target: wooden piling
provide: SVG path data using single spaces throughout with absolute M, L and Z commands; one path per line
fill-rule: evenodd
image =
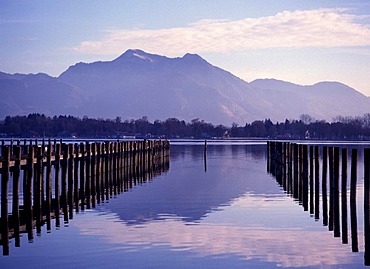
M 334 237 L 340 237 L 340 210 L 339 191 L 339 173 L 340 165 L 339 167 L 340 159 L 340 151 L 339 147 L 335 147 L 334 150 L 334 159 L 333 190 L 333 203 L 334 231 Z
M 9 173 L 10 153 L 10 148 L 5 146 L 2 146 L 2 153 L 3 159 L 2 163 L 3 169 L 1 179 L 1 234 L 3 249 L 3 255 L 9 255 L 9 229 L 8 206 L 8 192 L 10 172 Z
M 96 152 L 97 152 L 96 148 L 96 144 L 94 141 L 91 145 L 91 152 L 92 150 L 91 159 L 91 196 L 92 208 L 95 208 L 96 206 Z
M 85 143 L 86 147 L 86 156 L 85 165 L 86 171 L 85 176 L 86 174 L 85 181 L 85 189 L 86 207 L 87 209 L 91 209 L 91 144 L 88 142 Z
M 79 200 L 80 202 L 79 193 L 79 153 L 80 155 L 79 148 L 79 144 L 75 143 L 72 147 L 74 148 L 74 169 L 73 167 L 74 172 L 73 197 L 74 202 L 74 206 L 73 206 L 76 212 L 79 212 Z
M 68 164 L 68 145 L 63 143 L 62 146 L 62 152 L 63 159 L 61 163 L 62 170 L 61 185 L 61 202 L 62 210 L 64 218 L 64 224 L 68 224 L 69 220 L 68 215 L 68 205 L 67 186 Z
M 113 191 L 115 197 L 118 193 L 117 174 L 117 144 L 118 143 L 114 142 L 112 144 L 112 171 L 113 177 L 112 175 L 113 181 Z
M 69 219 L 73 219 L 74 205 L 74 180 L 74 149 L 72 144 L 68 144 L 67 146 L 68 154 L 68 199 Z
M 350 203 L 351 225 L 352 252 L 358 252 L 358 241 L 357 222 L 357 209 L 356 211 L 357 205 L 356 199 L 357 177 L 357 157 L 358 153 L 357 149 L 353 148 L 351 154 L 351 168 L 350 199 Z
M 15 246 L 18 247 L 20 246 L 20 222 L 19 201 L 20 177 L 21 167 L 21 159 L 22 157 L 21 152 L 21 148 L 18 144 L 18 146 L 14 148 L 15 161 L 13 173 L 13 192 L 12 211 L 13 225 L 15 241 Z
M 80 153 L 81 155 L 79 164 L 80 168 L 79 167 L 80 175 L 80 192 L 79 190 L 80 198 L 80 205 L 82 212 L 85 208 L 85 204 L 86 200 L 85 193 L 85 153 L 86 155 L 85 148 L 85 144 L 81 142 L 80 145 Z
M 323 211 L 323 224 L 324 226 L 328 226 L 328 211 L 327 192 L 327 172 L 328 166 L 327 168 L 328 162 L 328 148 L 327 146 L 323 146 L 323 152 L 322 167 L 323 165 L 322 172 L 322 201 L 323 207 L 322 205 Z
M 56 227 L 60 227 L 60 212 L 61 208 L 60 203 L 60 169 L 61 149 L 61 144 L 56 144 L 55 153 L 55 161 L 54 165 L 55 173 L 54 190 L 55 196 L 54 201 L 55 199 L 55 205 L 54 212 L 55 210 Z
M 364 262 L 366 266 L 370 265 L 370 149 L 366 148 L 365 150 L 364 148 L 364 236 L 365 252 L 364 256 L 365 260 L 365 262 Z
M 105 189 L 106 191 L 105 178 L 105 143 L 102 143 L 101 146 L 101 153 L 100 157 L 101 173 L 100 189 L 101 201 L 103 201 L 104 203 L 105 197 Z
M 96 155 L 97 153 L 96 160 L 96 187 L 95 185 L 96 197 L 97 203 L 100 204 L 101 194 L 101 173 L 101 145 L 100 143 L 96 143 Z
M 51 140 L 49 139 L 47 151 L 46 170 L 46 194 L 45 209 L 46 213 L 47 231 L 50 232 L 51 230 L 51 222 L 52 202 L 52 152 L 52 147 Z
M 105 161 L 105 196 L 106 194 L 105 198 L 108 202 L 110 195 L 109 191 L 111 188 L 109 180 L 110 172 L 109 166 L 109 162 L 110 146 L 108 140 L 105 144 L 105 153 L 104 155 Z
M 43 194 L 42 190 L 43 182 L 43 165 L 42 161 L 43 157 L 43 151 L 42 147 L 38 146 L 37 145 L 36 152 L 37 152 L 35 168 L 34 190 L 34 216 L 36 219 L 36 227 L 37 235 L 41 235 L 42 215 L 42 198 Z
M 315 220 L 319 220 L 320 214 L 320 163 L 319 159 L 320 155 L 320 151 L 319 146 L 315 146 L 314 150 L 315 158 L 314 156 L 315 161 L 314 161 L 315 181 L 314 185 L 315 189 Z
M 30 140 L 29 145 L 24 139 L 22 149 L 20 140 L 16 140 L 16 147 L 12 141 L 10 146 L 2 146 L 0 158 L 1 186 L 2 190 L 1 203 L 1 240 L 4 255 L 9 255 L 9 238 L 15 238 L 15 246 L 20 246 L 20 234 L 25 224 L 29 242 L 34 239 L 33 232 L 35 222 L 37 234 L 41 235 L 41 227 L 46 223 L 47 232 L 51 232 L 51 218 L 55 216 L 55 226 L 60 228 L 60 213 L 63 213 L 65 226 L 73 217 L 74 211 L 78 212 L 80 202 L 82 210 L 84 205 L 95 207 L 95 202 L 109 197 L 112 192 L 117 195 L 134 184 L 147 182 L 147 177 L 151 178 L 151 169 L 158 169 L 163 171 L 169 167 L 167 163 L 169 150 L 168 142 L 162 141 L 118 142 L 106 142 L 104 147 L 99 143 L 65 144 L 60 140 L 58 144 L 56 138 L 52 141 L 44 139 L 40 142 Z M 12 214 L 9 218 L 8 201 L 10 171 L 13 179 L 12 186 Z M 21 173 L 23 169 L 23 208 L 21 209 L 19 200 Z M 54 186 L 54 198 L 52 190 Z
M 308 177 L 309 179 L 308 170 L 308 146 L 306 145 L 302 145 L 303 152 L 302 150 L 303 157 L 302 164 L 303 168 L 302 179 L 302 188 L 303 194 L 302 198 L 303 203 L 304 211 L 308 211 Z
M 298 144 L 294 144 L 293 150 L 294 160 L 294 176 L 293 193 L 293 197 L 296 199 L 298 199 L 299 195 L 299 173 L 300 175 L 299 166 L 299 149 Z
M 310 163 L 309 166 L 309 174 L 310 198 L 310 214 L 313 215 L 314 215 L 314 207 L 315 209 L 314 202 L 314 146 L 310 145 L 309 148 Z
M 333 147 L 329 147 L 328 149 L 329 165 L 329 226 L 328 224 L 329 231 L 333 231 L 334 229 L 334 149 Z
M 342 208 L 341 206 L 342 212 L 342 243 L 344 244 L 348 244 L 348 235 L 347 204 L 347 167 L 348 151 L 346 148 L 342 148 L 342 166 L 341 164 L 342 169 L 341 188 L 341 202 Z

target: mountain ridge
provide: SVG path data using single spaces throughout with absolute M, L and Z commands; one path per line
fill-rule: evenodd
M 173 117 L 190 121 L 197 118 L 216 124 L 230 125 L 234 122 L 240 124 L 269 118 L 274 121 L 282 121 L 286 119 L 298 119 L 301 114 L 308 114 L 320 120 L 330 120 L 337 116 L 361 116 L 370 111 L 370 99 L 349 86 L 339 82 L 319 82 L 312 85 L 301 85 L 275 79 L 258 79 L 248 83 L 228 71 L 213 65 L 197 54 L 188 53 L 181 57 L 174 58 L 148 53 L 138 49 L 130 49 L 111 61 L 98 61 L 91 63 L 77 63 L 69 67 L 56 78 L 43 73 L 33 74 L 9 74 L 0 72 L 0 90 L 1 102 L 0 117 L 11 115 L 32 113 L 38 110 L 49 115 L 67 114 L 100 118 L 114 118 L 118 116 L 124 119 L 147 117 L 152 120 L 162 120 Z

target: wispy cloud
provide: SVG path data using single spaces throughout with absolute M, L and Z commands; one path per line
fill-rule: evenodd
M 333 47 L 349 47 L 370 46 L 370 25 L 360 23 L 364 16 L 352 14 L 349 9 L 319 9 L 311 10 L 284 11 L 271 16 L 256 18 L 247 18 L 235 21 L 223 20 L 202 20 L 181 28 L 153 29 L 108 29 L 104 38 L 100 40 L 82 42 L 73 49 L 77 52 L 91 54 L 117 54 L 128 48 L 140 48 L 148 51 L 170 55 L 177 55 L 187 52 L 201 53 L 206 52 L 223 52 L 238 51 L 248 49 L 275 48 Z

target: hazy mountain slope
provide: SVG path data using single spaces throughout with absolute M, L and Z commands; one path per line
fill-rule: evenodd
M 198 118 L 213 122 L 228 123 L 235 121 L 241 122 L 258 117 L 261 112 L 257 104 L 258 96 L 253 97 L 253 92 L 247 83 L 227 72 L 208 63 L 197 55 L 187 54 L 181 58 L 170 58 L 150 54 L 137 50 L 130 50 L 111 62 L 101 62 L 89 64 L 78 64 L 71 67 L 58 78 L 85 89 L 94 100 L 94 108 L 98 107 L 100 109 L 88 112 L 97 116 L 112 113 L 129 117 L 140 117 L 146 114 L 150 119 L 176 117 L 187 120 Z
M 147 53 L 140 50 L 128 50 L 113 61 L 88 63 L 78 63 L 70 67 L 57 78 L 51 77 L 46 74 L 16 74 L 12 75 L 0 72 L 0 118 L 10 115 L 24 115 L 35 112 L 50 115 L 72 115 L 81 117 L 86 116 L 97 118 L 114 118 L 118 115 L 124 119 L 139 118 L 146 116 L 152 121 L 158 119 L 163 120 L 172 117 L 189 121 L 198 118 L 214 124 L 224 124 L 229 126 L 234 122 L 243 125 L 247 122 L 269 118 L 274 121 L 282 121 L 286 119 L 298 119 L 301 114 L 308 114 L 318 119 L 330 120 L 337 115 L 362 115 L 370 112 L 370 99 L 344 84 L 333 82 L 322 82 L 314 85 L 304 86 L 273 79 L 261 79 L 248 83 L 226 71 L 212 65 L 196 54 L 188 54 L 178 58 L 173 58 Z
M 44 74 L 33 74 L 25 75 L 21 74 L 9 75 L 3 75 L 4 73 L 0 77 L 0 107 L 0 118 L 3 118 L 8 115 L 26 115 L 30 113 L 43 113 L 48 115 L 69 114 L 79 113 L 82 107 L 86 106 L 87 96 L 83 91 L 75 86 L 64 82 Z
M 312 85 L 303 86 L 274 79 L 260 79 L 250 82 L 250 86 L 259 92 L 264 100 L 270 100 L 271 107 L 275 107 L 276 111 L 284 111 L 287 118 L 297 118 L 301 114 L 308 114 L 318 119 L 323 119 L 331 121 L 335 117 L 339 115 L 351 116 L 362 115 L 370 112 L 370 103 L 367 97 L 348 86 L 337 82 L 322 82 Z

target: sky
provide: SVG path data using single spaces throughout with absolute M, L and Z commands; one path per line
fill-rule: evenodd
M 7 73 L 36 73 L 43 72 L 53 76 L 58 76 L 70 66 L 80 62 L 110 61 L 118 57 L 128 49 L 140 49 L 147 52 L 172 57 L 181 57 L 187 53 L 196 53 L 212 64 L 228 71 L 248 82 L 261 78 L 273 78 L 304 85 L 308 85 L 323 81 L 338 81 L 348 85 L 367 96 L 370 96 L 370 0 L 223 0 L 120 0 L 62 0 L 0 0 L 0 71 Z

